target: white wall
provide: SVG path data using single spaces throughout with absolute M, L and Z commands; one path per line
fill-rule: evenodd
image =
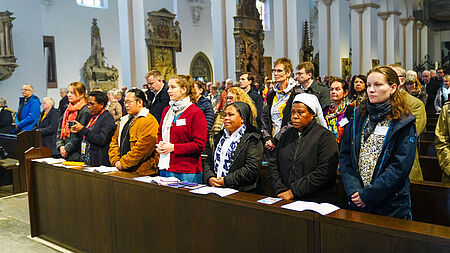
M 34 87 L 34 94 L 41 98 L 46 96 L 46 86 L 44 73 L 45 71 L 44 65 L 42 27 L 41 20 L 41 14 L 38 10 L 40 9 L 40 2 L 35 0 L 0 0 L 1 11 L 9 11 L 14 13 L 13 17 L 17 18 L 13 22 L 12 34 L 13 40 L 14 52 L 17 62 L 20 66 L 16 68 L 12 75 L 9 79 L 0 82 L 0 95 L 6 98 L 8 102 L 8 106 L 14 110 L 18 110 L 18 101 L 21 94 L 21 88 L 24 83 L 31 83 Z
M 207 55 L 207 56 L 214 70 L 213 57 L 212 28 L 211 13 L 211 1 L 204 1 L 203 8 L 198 25 L 194 25 L 192 20 L 190 7 L 186 1 L 178 1 L 177 8 L 178 8 L 177 13 L 178 13 L 176 18 L 180 23 L 182 42 L 182 52 L 176 53 L 177 74 L 190 74 L 190 65 L 194 56 L 200 51 Z M 213 72 L 213 79 L 215 78 Z
M 109 66 L 113 65 L 119 69 L 119 86 L 122 82 L 122 74 L 120 50 L 119 22 L 117 4 L 117 0 L 108 0 L 108 9 L 93 8 L 78 6 L 75 1 L 66 1 L 53 1 L 54 3 L 49 9 L 41 5 L 42 27 L 42 35 L 50 36 L 54 36 L 55 40 L 55 48 L 57 71 L 58 87 L 65 87 L 72 82 L 77 81 L 85 81 L 82 69 L 91 52 L 91 33 L 92 19 L 97 17 L 97 23 L 100 30 L 101 41 L 102 45 L 105 49 L 105 61 Z M 58 89 L 49 89 L 48 95 L 54 98 L 56 103 L 60 99 Z M 31 10 L 28 14 L 33 13 Z

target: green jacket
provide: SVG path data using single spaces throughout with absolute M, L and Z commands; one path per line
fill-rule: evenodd
M 435 145 L 437 153 L 439 164 L 443 171 L 442 180 L 443 183 L 450 183 L 450 123 L 450 102 L 448 102 L 443 105 L 437 124 L 435 131 L 436 138 L 435 139 Z
M 405 90 L 402 90 L 405 96 L 407 104 L 411 112 L 416 118 L 416 126 L 417 136 L 420 136 L 424 129 L 427 121 L 426 115 L 425 106 L 422 101 L 406 92 Z M 416 152 L 413 166 L 410 173 L 409 178 L 412 180 L 416 180 L 423 181 L 423 176 L 420 165 L 419 160 L 418 150 L 416 147 Z

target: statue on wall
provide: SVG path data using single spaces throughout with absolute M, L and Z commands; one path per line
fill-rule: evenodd
M 237 15 L 234 19 L 234 32 L 236 56 L 236 75 L 237 79 L 243 72 L 249 72 L 255 75 L 255 82 L 264 83 L 264 49 L 263 47 L 264 33 L 258 10 L 257 9 L 255 0 L 239 0 L 237 7 Z
M 88 90 L 95 88 L 99 88 L 104 91 L 108 91 L 114 88 L 118 88 L 118 70 L 113 64 L 110 68 L 109 64 L 105 66 L 105 53 L 104 49 L 101 45 L 101 40 L 99 27 L 97 25 L 97 20 L 94 17 L 91 30 L 91 55 L 86 61 L 83 68 L 87 86 Z
M 155 69 L 161 72 L 163 79 L 167 81 L 169 78 L 177 73 L 175 52 L 181 52 L 181 30 L 179 25 L 179 21 L 174 21 L 176 15 L 171 13 L 167 9 L 162 9 L 157 11 L 148 12 L 148 16 L 146 24 L 147 28 L 146 41 L 148 52 L 149 69 Z
M 16 58 L 14 55 L 13 45 L 12 38 L 12 22 L 15 18 L 11 17 L 12 13 L 8 11 L 4 12 L 0 12 L 0 81 L 8 79 L 12 74 L 15 68 L 19 66 L 16 62 Z

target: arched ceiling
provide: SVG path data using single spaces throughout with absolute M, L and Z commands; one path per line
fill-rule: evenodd
M 437 31 L 450 30 L 450 2 L 447 0 L 423 0 L 422 3 L 423 9 L 414 11 L 414 16 L 431 29 Z

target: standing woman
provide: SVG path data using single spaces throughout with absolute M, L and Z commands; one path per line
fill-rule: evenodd
M 354 106 L 357 107 L 360 103 L 360 102 L 366 98 L 367 79 L 365 75 L 361 74 L 353 76 L 353 77 L 351 81 L 350 90 L 349 94 L 348 99 L 350 103 L 354 103 Z
M 204 182 L 213 187 L 227 187 L 236 189 L 240 191 L 251 192 L 257 193 L 260 185 L 260 180 L 259 176 L 262 162 L 263 150 L 260 131 L 252 123 L 254 119 L 249 104 L 242 102 L 235 102 L 228 105 L 225 110 L 224 129 L 213 137 L 213 141 L 206 160 L 204 171 Z
M 69 128 L 74 125 L 76 121 L 83 125 L 87 125 L 91 116 L 87 105 L 86 96 L 86 87 L 80 82 L 74 82 L 68 85 L 68 94 L 69 104 L 61 119 L 61 121 L 58 127 L 56 146 L 58 150 L 63 158 L 70 161 L 80 161 L 81 149 L 81 141 L 83 137 L 81 133 L 71 133 Z
M 339 144 L 345 127 L 351 118 L 353 111 L 354 107 L 347 102 L 346 98 L 349 91 L 348 85 L 346 81 L 340 78 L 334 77 L 330 77 L 329 81 L 330 85 L 330 97 L 333 103 L 329 106 L 325 108 L 324 113 L 328 128 L 334 135 L 338 144 Z
M 13 119 L 12 115 L 13 111 L 7 107 L 7 102 L 6 98 L 2 97 L 0 97 L 0 133 L 6 133 L 10 134 L 13 129 L 12 122 L 13 124 Z
M 54 108 L 55 103 L 53 99 L 49 97 L 42 98 L 42 111 L 40 114 L 39 119 L 33 128 L 40 130 L 42 137 L 42 142 L 43 146 L 48 148 L 52 151 L 52 156 L 59 157 L 60 153 L 58 151 L 56 147 L 56 141 L 58 125 L 60 118 L 60 111 Z
M 195 103 L 201 110 L 205 116 L 206 117 L 207 125 L 207 134 L 209 137 L 209 133 L 213 125 L 214 121 L 214 113 L 211 101 L 209 100 L 204 96 L 205 92 L 205 85 L 203 82 L 199 81 L 195 81 L 193 85 L 194 85 L 193 90 L 194 88 L 195 98 Z
M 351 208 L 361 211 L 388 216 L 412 220 L 409 184 L 409 176 L 414 160 L 417 141 L 417 136 L 415 126 L 415 118 L 410 112 L 403 94 L 398 88 L 399 84 L 399 79 L 395 71 L 387 66 L 379 66 L 368 72 L 367 87 L 368 100 L 363 100 L 355 113 L 353 123 L 345 129 L 341 146 L 339 163 L 343 181 L 349 202 Z
M 183 181 L 202 183 L 202 169 L 201 154 L 204 150 L 207 138 L 207 124 L 206 119 L 202 111 L 193 103 L 195 100 L 195 93 L 188 81 L 188 77 L 181 75 L 176 75 L 169 80 L 168 87 L 168 91 L 170 99 L 169 106 L 164 109 L 162 116 L 161 124 L 158 131 L 158 137 L 157 152 L 160 153 L 159 167 L 161 176 L 169 177 L 173 176 Z
M 122 116 L 122 107 L 117 100 L 115 96 L 116 92 L 115 90 L 111 90 L 107 92 L 108 102 L 106 108 L 110 113 L 113 116 L 115 124 L 118 125 Z

